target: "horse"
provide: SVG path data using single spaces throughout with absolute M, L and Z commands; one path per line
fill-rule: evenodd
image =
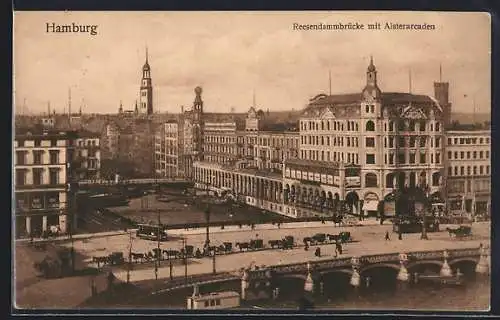
M 244 250 L 242 249 L 246 249 L 248 251 L 250 248 L 250 244 L 248 242 L 244 242 L 240 243 L 238 242 L 234 245 L 239 248 L 240 252 Z
M 131 260 L 135 262 L 137 262 L 137 260 L 140 260 L 141 262 L 142 263 L 144 259 L 144 254 L 142 253 L 131 253 Z

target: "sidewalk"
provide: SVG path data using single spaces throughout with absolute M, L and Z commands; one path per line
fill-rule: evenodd
M 311 222 L 298 222 L 282 223 L 279 228 L 280 229 L 288 229 L 311 228 L 315 228 L 333 225 L 333 222 L 329 221 L 325 221 L 325 223 L 318 221 Z M 229 225 L 231 226 L 225 226 L 222 230 L 220 226 L 210 226 L 210 233 L 244 232 L 252 230 L 250 226 L 244 224 L 240 229 L 239 226 Z M 206 228 L 197 228 L 195 229 L 177 229 L 169 230 L 169 233 L 175 235 L 186 235 L 203 234 L 206 232 Z M 347 224 L 344 226 L 372 226 L 381 224 L 374 219 L 367 219 L 362 221 L 358 221 L 354 224 Z M 278 225 L 266 224 L 256 224 L 253 230 L 257 231 L 262 230 L 278 230 Z
M 73 240 L 79 240 L 115 236 L 128 234 L 130 232 L 135 233 L 138 229 L 128 229 L 126 233 L 124 230 L 95 233 L 77 234 L 73 235 Z M 323 227 L 329 225 L 333 225 L 333 222 L 327 221 L 323 224 L 319 221 L 314 221 L 312 222 L 298 222 L 282 223 L 279 229 L 289 229 L 314 228 Z M 244 224 L 240 229 L 239 226 L 230 225 L 223 228 L 222 230 L 220 226 L 215 227 L 215 226 L 210 227 L 210 233 L 246 232 L 253 229 L 249 226 Z M 174 229 L 167 231 L 173 235 L 191 235 L 204 234 L 207 228 L 203 227 L 185 230 L 187 229 Z M 46 239 L 36 238 L 32 241 L 36 243 L 66 241 L 70 241 L 68 234 L 60 237 Z M 344 226 L 370 226 L 379 225 L 379 222 L 374 219 L 367 219 L 362 221 L 357 221 L 356 224 L 347 224 Z M 270 224 L 256 224 L 254 230 L 271 230 L 276 229 L 277 231 L 279 226 Z M 29 244 L 31 239 L 27 239 L 16 239 L 15 242 L 21 244 Z

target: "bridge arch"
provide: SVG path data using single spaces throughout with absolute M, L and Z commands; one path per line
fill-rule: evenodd
M 479 260 L 479 258 L 467 257 L 463 257 L 465 258 L 459 258 L 451 260 L 449 263 L 450 266 L 454 265 L 458 263 L 464 262 L 468 262 L 472 263 L 477 264 Z
M 273 278 L 277 280 L 290 279 L 300 279 L 305 281 L 307 279 L 307 275 L 305 274 L 288 274 L 284 275 L 278 275 Z
M 443 261 L 435 260 L 420 260 L 422 261 L 417 261 L 411 262 L 407 265 L 407 269 L 413 269 L 418 266 L 430 265 L 435 266 L 441 268 L 443 264 Z
M 368 265 L 360 270 L 360 274 L 361 274 L 369 270 L 371 270 L 377 268 L 386 268 L 393 269 L 399 272 L 400 266 L 399 264 L 383 263 L 378 263 L 376 264 Z
M 349 275 L 349 276 L 352 275 L 353 271 L 350 269 L 331 269 L 333 270 L 328 270 L 319 272 L 319 274 L 323 277 L 336 273 L 341 273 Z

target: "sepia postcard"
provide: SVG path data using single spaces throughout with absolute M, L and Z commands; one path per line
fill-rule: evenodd
M 12 194 L 13 312 L 56 309 L 85 311 L 90 309 L 197 310 L 208 312 L 266 312 L 270 310 L 391 311 L 488 311 L 490 307 L 491 231 L 491 16 L 484 12 L 301 11 L 179 12 L 55 12 L 15 11 L 13 31 L 14 92 Z

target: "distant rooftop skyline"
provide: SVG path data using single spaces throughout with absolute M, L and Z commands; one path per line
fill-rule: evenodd
M 68 91 L 71 86 L 72 112 L 78 112 L 84 99 L 83 113 L 116 113 L 122 100 L 124 110 L 133 110 L 137 99 L 147 45 L 154 89 L 154 111 L 177 113 L 191 106 L 194 99 L 194 87 L 203 86 L 204 109 L 208 112 L 246 112 L 253 103 L 254 90 L 257 107 L 267 111 L 301 110 L 318 93 L 329 93 L 329 73 L 331 69 L 332 94 L 357 93 L 364 87 L 366 70 L 371 54 L 378 72 L 378 83 L 383 92 L 410 92 L 409 74 L 411 69 L 411 91 L 415 94 L 433 95 L 433 82 L 439 80 L 442 65 L 442 80 L 450 83 L 450 97 L 454 112 L 472 112 L 474 96 L 477 113 L 488 113 L 491 108 L 490 17 L 482 13 L 461 13 L 333 12 L 204 12 L 68 12 L 14 12 L 14 98 L 18 114 L 25 98 L 28 111 L 36 113 L 46 112 L 48 101 L 58 114 L 68 109 Z M 435 31 L 296 31 L 292 30 L 293 23 L 321 23 L 357 22 L 366 24 L 385 21 L 391 22 L 436 24 Z M 60 24 L 98 24 L 97 34 L 46 34 L 46 22 Z

